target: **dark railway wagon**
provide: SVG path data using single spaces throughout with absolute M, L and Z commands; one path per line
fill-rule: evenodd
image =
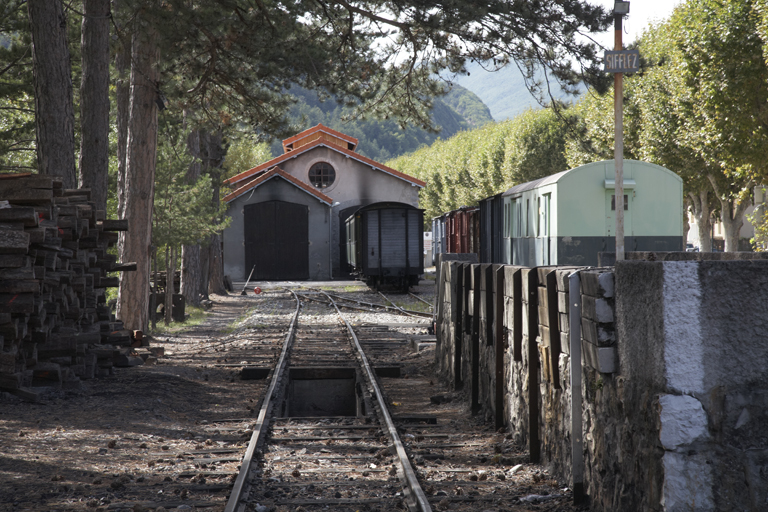
M 598 252 L 612 252 L 615 247 L 615 169 L 613 159 L 588 164 L 533 181 L 517 185 L 502 193 L 481 200 L 478 207 L 465 207 L 433 218 L 433 233 L 440 234 L 433 246 L 433 257 L 436 262 L 440 253 L 476 252 L 481 263 L 498 263 L 531 266 L 552 265 L 598 265 Z M 627 251 L 679 251 L 683 249 L 682 224 L 683 213 L 682 194 L 682 180 L 670 170 L 645 162 L 624 160 L 624 225 L 625 247 Z
M 446 252 L 451 253 L 474 253 L 478 252 L 479 244 L 479 236 L 480 232 L 479 227 L 479 207 L 462 207 L 447 214 L 446 223 Z
M 504 204 L 502 194 L 500 193 L 480 201 L 479 244 L 479 253 L 478 257 L 480 263 L 502 263 L 504 256 L 503 238 Z
M 447 213 L 432 219 L 432 265 L 437 265 L 438 255 L 447 252 L 446 248 L 447 240 L 445 230 Z
M 383 202 L 362 207 L 346 220 L 347 256 L 351 272 L 357 273 L 371 286 L 378 288 L 384 285 L 391 285 L 407 290 L 409 286 L 418 284 L 419 276 L 424 273 L 423 262 L 423 210 L 403 203 Z
M 433 238 L 432 246 L 433 252 L 433 263 L 437 264 L 438 254 L 449 253 L 479 253 L 481 245 L 481 212 L 479 207 L 462 207 L 434 218 L 432 222 Z

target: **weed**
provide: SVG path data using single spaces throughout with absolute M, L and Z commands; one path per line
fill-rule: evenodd
M 208 315 L 207 311 L 200 307 L 196 307 L 187 305 L 185 309 L 186 315 L 184 322 L 173 322 L 167 325 L 162 321 L 158 322 L 154 333 L 169 333 L 182 331 L 191 327 L 197 326 L 203 323 Z

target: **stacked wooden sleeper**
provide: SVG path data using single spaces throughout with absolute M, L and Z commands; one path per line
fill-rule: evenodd
M 116 347 L 131 345 L 131 334 L 115 319 L 106 303 L 106 288 L 119 286 L 119 278 L 107 275 L 112 271 L 133 269 L 135 265 L 121 265 L 107 250 L 118 242 L 118 231 L 127 231 L 127 221 L 105 219 L 105 212 L 94 208 L 88 189 L 64 189 L 61 180 L 51 176 L 35 175 L 0 175 L 0 349 L 0 388 L 33 397 L 35 393 L 24 388 L 39 386 L 78 386 L 81 379 L 110 374 Z

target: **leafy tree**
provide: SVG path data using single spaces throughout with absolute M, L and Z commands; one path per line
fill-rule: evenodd
M 212 236 L 224 229 L 230 221 L 225 215 L 225 209 L 212 203 L 211 198 L 214 194 L 215 185 L 210 174 L 200 174 L 201 162 L 188 152 L 189 143 L 179 122 L 170 116 L 164 120 L 158 147 L 158 159 L 156 179 L 156 196 L 154 204 L 152 242 L 155 247 L 164 248 L 167 283 L 171 283 L 172 276 L 177 267 L 176 259 L 182 247 L 194 247 L 208 244 Z M 166 323 L 170 321 L 172 287 L 167 285 L 165 310 L 166 314 Z M 199 297 L 195 295 L 190 302 L 196 304 Z M 185 284 L 182 273 L 182 293 L 184 293 Z
M 506 141 L 507 152 L 503 168 L 503 173 L 509 185 L 526 182 L 563 171 L 569 168 L 565 155 L 565 119 L 556 115 L 550 108 L 540 110 L 529 110 L 516 117 Z
M 754 184 L 762 182 L 768 170 L 768 67 L 763 57 L 763 43 L 756 29 L 759 11 L 755 10 L 755 2 L 750 0 L 691 0 L 675 11 L 672 20 L 675 48 L 680 52 L 682 64 L 678 70 L 683 80 L 690 103 L 681 142 L 692 147 L 707 166 L 706 175 L 720 203 L 720 216 L 724 226 L 726 251 L 738 250 L 739 233 Z M 734 58 L 735 54 L 744 58 Z
M 248 169 L 259 165 L 272 159 L 273 155 L 270 145 L 266 142 L 260 142 L 252 135 L 239 133 L 228 148 L 226 158 L 223 165 L 224 171 L 221 178 L 226 179 Z
M 528 110 L 514 119 L 499 123 L 490 123 L 478 129 L 460 133 L 445 141 L 439 140 L 430 146 L 388 162 L 391 167 L 426 181 L 427 185 L 421 192 L 421 204 L 427 211 L 427 219 L 465 205 L 473 205 L 482 199 L 501 192 L 516 184 L 553 174 L 566 169 L 563 120 L 550 109 Z

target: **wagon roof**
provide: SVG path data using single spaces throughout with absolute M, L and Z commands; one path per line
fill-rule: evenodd
M 501 195 L 504 197 L 517 194 L 545 185 L 557 182 L 561 177 L 573 170 L 563 171 L 559 173 L 532 181 L 517 185 L 510 188 Z
M 371 167 L 375 170 L 378 170 L 423 188 L 427 183 L 379 163 L 356 152 L 332 143 L 322 139 L 319 139 L 288 152 L 258 166 L 243 172 L 224 181 L 225 184 L 235 184 L 248 179 L 281 163 L 318 147 L 325 147 L 343 154 L 348 157 L 356 160 Z
M 273 178 L 280 177 L 326 204 L 330 206 L 333 204 L 333 199 L 319 191 L 314 187 L 307 184 L 290 175 L 278 167 L 275 167 L 270 170 L 247 182 L 234 191 L 227 195 L 223 198 L 226 203 L 230 202 L 253 189 L 254 189 Z
M 615 165 L 613 160 L 605 160 L 588 163 L 575 168 L 564 171 L 542 178 L 532 181 L 514 186 L 510 188 L 501 195 L 505 197 L 513 196 L 532 189 L 552 184 L 557 182 L 565 176 L 572 173 L 577 173 L 603 165 Z M 640 168 L 649 169 L 654 169 L 672 176 L 681 181 L 681 178 L 670 170 L 653 163 L 629 159 L 624 159 L 625 166 L 633 165 Z M 610 179 L 605 180 L 607 186 L 614 181 Z M 625 174 L 625 186 L 633 180 L 627 180 Z

